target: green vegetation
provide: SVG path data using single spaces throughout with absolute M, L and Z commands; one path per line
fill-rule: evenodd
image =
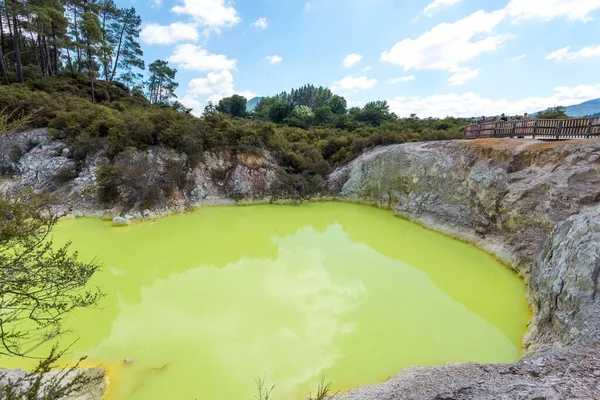
M 255 378 L 257 393 L 254 398 L 256 400 L 274 400 L 273 393 L 276 385 L 271 385 L 269 386 L 266 382 L 266 376 Z M 327 382 L 324 375 L 322 376 L 315 395 L 309 394 L 308 400 L 334 400 L 337 396 L 337 394 L 331 394 L 331 388 L 332 382 Z
M 0 306 L 2 313 L 0 320 L 0 356 L 26 356 L 42 344 L 58 337 L 62 332 L 62 323 L 69 312 L 77 308 L 95 306 L 102 295 L 96 288 L 85 288 L 88 281 L 98 268 L 97 264 L 83 263 L 78 260 L 77 255 L 69 252 L 69 245 L 58 249 L 53 248 L 49 235 L 57 220 L 56 216 L 51 213 L 48 198 L 29 191 L 20 193 L 0 195 Z
M 27 357 L 40 346 L 57 338 L 63 333 L 63 322 L 70 312 L 77 308 L 96 306 L 102 294 L 95 288 L 86 288 L 86 284 L 98 268 L 97 264 L 80 262 L 75 254 L 69 251 L 69 245 L 57 249 L 53 247 L 49 235 L 58 218 L 51 213 L 49 198 L 27 191 L 20 193 L 0 194 L 0 307 L 2 311 L 0 321 L 0 356 Z M 63 354 L 54 347 L 47 358 L 41 361 L 35 370 L 8 384 L 0 385 L 0 397 L 4 399 L 57 399 L 82 390 L 104 378 L 102 373 L 90 374 L 76 372 L 80 364 L 59 371 L 50 379 L 44 378 L 44 374 L 57 368 L 56 363 Z
M 544 111 L 537 114 L 536 118 L 539 119 L 568 119 L 568 118 L 565 107 L 559 106 L 555 106 L 557 107 L 549 108 Z
M 271 151 L 282 168 L 282 196 L 304 196 L 322 191 L 324 180 L 334 167 L 348 161 L 374 146 L 415 141 L 452 139 L 461 137 L 465 120 L 452 118 L 439 119 L 398 118 L 390 112 L 385 102 L 370 103 L 361 109 L 344 110 L 345 99 L 337 96 L 331 98 L 328 106 L 321 105 L 314 111 L 304 104 L 293 108 L 273 98 L 263 100 L 255 112 L 240 118 L 229 114 L 242 114 L 246 100 L 240 96 L 222 100 L 217 108 L 208 108 L 200 119 L 192 115 L 177 102 L 150 102 L 141 90 L 129 90 L 123 83 L 99 81 L 95 82 L 96 104 L 86 100 L 90 84 L 85 77 L 77 78 L 62 75 L 57 77 L 32 79 L 23 84 L 0 86 L 0 108 L 19 116 L 30 116 L 31 126 L 49 126 L 54 137 L 69 141 L 72 157 L 79 161 L 107 146 L 109 158 L 114 159 L 129 149 L 145 150 L 153 146 L 165 146 L 187 155 L 186 168 L 192 168 L 201 161 L 204 152 L 219 152 L 225 149 L 238 153 L 261 153 L 263 149 Z M 108 187 L 116 183 L 108 181 Z M 112 196 L 105 196 L 109 202 Z
M 391 112 L 386 101 L 369 102 L 362 108 L 348 108 L 346 100 L 326 88 L 309 85 L 263 99 L 252 113 L 246 111 L 247 99 L 238 95 L 223 99 L 216 105 L 209 104 L 201 118 L 191 115 L 191 110 L 176 101 L 177 71 L 162 60 L 151 62 L 144 80 L 143 52 L 138 41 L 142 21 L 133 8 L 119 9 L 112 0 L 0 0 L 0 26 L 7 27 L 0 32 L 0 51 L 2 83 L 0 92 L 0 135 L 26 124 L 37 127 L 49 127 L 52 135 L 69 143 L 71 157 L 79 161 L 106 148 L 111 164 L 99 170 L 100 192 L 103 201 L 110 202 L 116 198 L 116 188 L 127 179 L 128 171 L 119 170 L 119 157 L 156 146 L 168 147 L 186 155 L 185 171 L 200 163 L 205 152 L 261 153 L 266 149 L 275 156 L 281 168 L 278 195 L 289 197 L 303 197 L 323 191 L 325 179 L 332 169 L 374 146 L 413 141 L 461 138 L 462 127 L 469 121 L 453 118 L 439 119 L 399 118 Z M 149 205 L 174 187 L 170 184 L 159 192 L 140 195 Z M 21 35 L 31 31 L 35 35 Z

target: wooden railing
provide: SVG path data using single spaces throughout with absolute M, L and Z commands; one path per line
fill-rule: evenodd
M 464 137 L 468 139 L 501 137 L 509 137 L 558 140 L 600 137 L 600 117 L 594 118 L 585 118 L 558 120 L 550 120 L 546 119 L 521 121 L 500 121 L 483 123 L 469 126 L 464 129 Z

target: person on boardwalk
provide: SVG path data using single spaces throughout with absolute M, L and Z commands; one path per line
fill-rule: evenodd
M 508 121 L 508 118 L 503 112 L 500 117 L 500 121 L 508 122 L 506 121 Z
M 479 119 L 479 124 L 483 124 L 487 123 L 487 120 L 485 116 L 482 116 L 480 120 Z
M 472 117 L 471 121 L 471 125 L 477 125 L 477 121 L 475 117 Z
M 529 115 L 527 114 L 529 113 L 524 113 L 523 117 L 522 118 L 523 121 L 529 121 L 530 119 Z

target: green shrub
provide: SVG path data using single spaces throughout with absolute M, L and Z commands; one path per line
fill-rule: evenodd
M 173 191 L 186 187 L 184 176 L 178 172 L 193 168 L 202 160 L 204 152 L 223 152 L 261 154 L 266 148 L 275 156 L 286 174 L 286 183 L 279 189 L 292 195 L 307 195 L 314 190 L 322 190 L 318 176 L 325 179 L 334 167 L 348 162 L 366 150 L 377 146 L 423 140 L 441 140 L 461 138 L 465 120 L 452 118 L 439 119 L 397 118 L 387 111 L 386 102 L 373 102 L 363 109 L 353 108 L 347 113 L 339 112 L 333 113 L 330 106 L 321 104 L 314 110 L 305 105 L 294 107 L 274 98 L 262 102 L 252 119 L 235 118 L 225 113 L 211 112 L 198 119 L 178 106 L 150 104 L 139 90 L 130 91 L 121 83 L 96 81 L 97 103 L 92 103 L 89 98 L 90 88 L 89 78 L 82 75 L 77 77 L 35 78 L 28 80 L 26 84 L 14 84 L 8 87 L 0 86 L 0 110 L 4 110 L 5 125 L 25 121 L 32 126 L 49 126 L 53 136 L 69 141 L 72 157 L 79 160 L 102 149 L 108 149 L 108 156 L 112 161 L 129 171 L 134 166 L 114 162 L 129 149 L 142 151 L 154 146 L 164 146 L 186 155 L 186 165 L 168 168 L 176 182 L 173 186 L 159 185 L 159 192 L 146 194 L 159 201 Z M 107 201 L 114 200 L 115 188 L 107 174 L 104 188 L 99 189 Z M 124 179 L 127 171 L 113 171 L 112 178 Z
M 115 168 L 112 164 L 105 164 L 100 166 L 98 170 L 96 175 L 98 184 L 98 195 L 101 202 L 110 204 L 116 200 L 118 196 L 118 189 L 120 182 L 117 172 Z

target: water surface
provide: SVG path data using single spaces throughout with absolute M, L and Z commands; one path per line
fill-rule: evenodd
M 254 399 L 254 378 L 259 375 L 275 385 L 276 399 L 303 399 L 313 390 L 324 374 L 337 391 L 384 380 L 407 366 L 471 361 L 484 363 L 513 362 L 519 358 L 521 340 L 530 316 L 526 305 L 524 283 L 490 256 L 472 246 L 431 231 L 372 207 L 339 203 L 317 203 L 298 206 L 218 207 L 116 229 L 109 222 L 91 219 L 62 221 L 53 234 L 57 243 L 71 241 L 83 260 L 99 259 L 103 269 L 92 280 L 107 294 L 99 309 L 78 311 L 68 320 L 74 332 L 61 341 L 65 345 L 80 337 L 70 350 L 69 359 L 87 354 L 90 365 L 103 364 L 109 368 L 112 380 L 108 400 L 217 399 Z M 124 365 L 124 358 L 134 359 L 132 364 Z

